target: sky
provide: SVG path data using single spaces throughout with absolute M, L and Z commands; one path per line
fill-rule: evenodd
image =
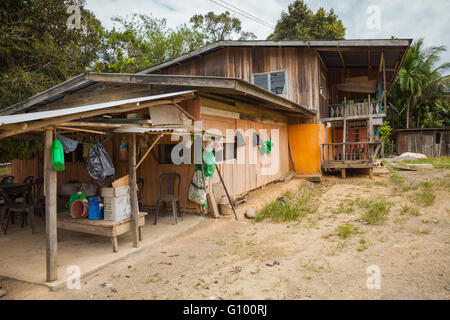
M 449 20 L 450 0 L 434 0 L 430 1 L 418 0 L 328 0 L 306 0 L 307 5 L 314 11 L 321 7 L 327 10 L 333 8 L 346 28 L 346 39 L 362 38 L 367 39 L 389 38 L 393 36 L 400 38 L 425 39 L 425 46 L 438 46 L 445 45 L 449 51 L 442 55 L 442 62 L 450 61 L 450 24 Z M 87 8 L 92 11 L 105 27 L 112 28 L 111 16 L 124 15 L 135 13 L 147 13 L 159 18 L 166 18 L 169 26 L 174 28 L 179 25 L 188 21 L 194 14 L 212 11 L 218 13 L 228 10 L 213 2 L 219 2 L 217 0 L 87 0 Z M 274 26 L 282 13 L 293 0 L 249 0 L 243 1 L 231 0 L 224 1 L 259 18 Z M 273 29 L 238 14 L 231 13 L 242 21 L 243 30 L 255 33 L 260 40 L 266 39 Z

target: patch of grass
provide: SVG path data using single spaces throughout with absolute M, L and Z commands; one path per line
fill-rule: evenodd
M 450 169 L 450 157 L 441 157 L 437 158 L 420 159 L 414 160 L 406 160 L 402 161 L 403 163 L 408 164 L 432 164 L 434 167 L 439 168 Z
M 423 207 L 427 207 L 433 205 L 435 201 L 436 197 L 436 196 L 433 184 L 430 182 L 422 182 L 421 185 L 421 189 L 414 194 L 414 198 L 413 198 L 416 204 Z
M 349 224 L 342 224 L 337 227 L 335 233 L 331 233 L 327 235 L 323 235 L 322 237 L 324 238 L 328 238 L 332 236 L 337 236 L 343 239 L 347 239 L 351 234 L 361 234 L 365 233 L 358 228 Z
M 396 184 L 403 184 L 406 180 L 406 179 L 398 174 L 396 170 L 392 169 L 390 171 L 390 177 L 391 181 L 395 183 Z
M 364 211 L 361 217 L 361 220 L 371 225 L 379 224 L 385 220 L 385 218 L 389 212 L 392 205 L 391 203 L 382 198 L 380 199 L 365 200 L 360 200 L 358 204 L 360 208 L 364 210 Z
M 346 225 L 341 225 L 336 228 L 338 236 L 344 239 L 346 239 L 352 234 L 359 233 L 359 232 L 358 228 L 351 225 L 345 224 Z
M 414 208 L 411 207 L 407 205 L 403 205 L 401 208 L 400 214 L 403 215 L 409 214 L 415 216 L 420 216 L 420 213 L 418 209 Z
M 357 248 L 358 253 L 359 252 L 362 252 L 368 249 L 368 246 L 367 245 L 363 245 L 363 246 Z
M 332 270 L 332 268 L 329 262 L 330 261 L 325 260 L 323 263 L 316 261 L 319 259 L 315 258 L 317 259 L 309 259 L 306 263 L 302 265 L 303 268 L 309 271 L 315 272 L 319 272 L 323 270 L 333 271 Z
M 235 296 L 242 296 L 244 293 L 243 287 L 242 289 L 235 292 L 234 293 Z
M 354 212 L 354 208 L 355 200 L 348 200 L 341 202 L 337 208 L 333 210 L 334 215 L 335 214 L 338 214 L 343 213 L 350 214 Z
M 260 222 L 268 218 L 269 218 L 274 222 L 284 222 L 298 219 L 304 217 L 308 214 L 316 212 L 318 208 L 318 204 L 312 202 L 317 196 L 317 191 L 305 188 L 301 188 L 296 194 L 288 193 L 276 200 L 266 205 L 261 212 L 259 212 L 256 216 L 255 222 Z

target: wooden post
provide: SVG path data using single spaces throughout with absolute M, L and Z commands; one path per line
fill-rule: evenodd
M 129 149 L 129 173 L 130 177 L 129 179 L 130 187 L 131 209 L 131 230 L 133 242 L 133 246 L 138 249 L 139 245 L 138 222 L 139 208 L 137 195 L 136 160 L 136 134 L 132 133 L 130 138 Z
M 45 169 L 44 176 L 45 192 L 46 190 L 45 201 L 46 239 L 46 280 L 49 282 L 57 280 L 57 173 L 53 170 L 52 166 L 51 149 L 53 137 L 53 128 L 46 128 L 44 131 L 44 164 Z
M 386 75 L 385 62 L 384 51 L 382 55 L 383 57 L 383 86 L 384 104 L 384 112 L 387 112 L 387 100 L 386 83 Z
M 342 152 L 343 156 L 343 161 L 347 160 L 346 159 L 346 152 L 347 134 L 347 120 L 345 116 L 344 115 L 343 126 L 343 148 Z

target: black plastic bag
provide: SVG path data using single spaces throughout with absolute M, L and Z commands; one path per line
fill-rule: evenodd
M 109 156 L 103 146 L 99 141 L 97 144 L 92 146 L 89 151 L 86 162 L 86 168 L 90 176 L 97 181 L 103 183 L 108 177 L 115 181 L 115 169 L 113 164 Z

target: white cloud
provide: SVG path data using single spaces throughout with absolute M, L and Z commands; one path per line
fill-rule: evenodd
M 450 25 L 448 21 L 448 14 L 450 10 L 450 0 L 440 0 L 427 1 L 419 0 L 368 0 L 325 0 L 321 1 L 305 0 L 311 9 L 316 10 L 321 6 L 328 10 L 333 8 L 342 20 L 347 29 L 346 38 L 389 38 L 393 35 L 399 38 L 410 38 L 417 39 L 423 37 L 426 45 L 446 45 L 450 49 Z M 166 17 L 169 27 L 175 27 L 188 21 L 191 16 L 197 13 L 205 13 L 209 11 L 222 12 L 226 9 L 208 0 L 192 0 L 188 1 L 172 0 L 87 0 L 87 7 L 100 19 L 104 26 L 111 27 L 111 17 L 115 15 L 123 15 L 135 13 L 144 13 L 153 15 L 160 18 Z M 225 0 L 230 3 L 269 23 L 274 25 L 279 18 L 282 10 L 286 10 L 291 0 L 249 0 L 245 1 L 231 0 Z M 254 32 L 260 39 L 264 39 L 270 34 L 272 30 L 258 23 L 236 14 L 232 14 L 241 19 L 244 30 Z M 378 5 L 381 10 L 381 30 L 369 30 L 366 25 L 367 15 L 366 10 L 369 5 Z M 450 61 L 450 50 L 443 57 L 445 61 Z

